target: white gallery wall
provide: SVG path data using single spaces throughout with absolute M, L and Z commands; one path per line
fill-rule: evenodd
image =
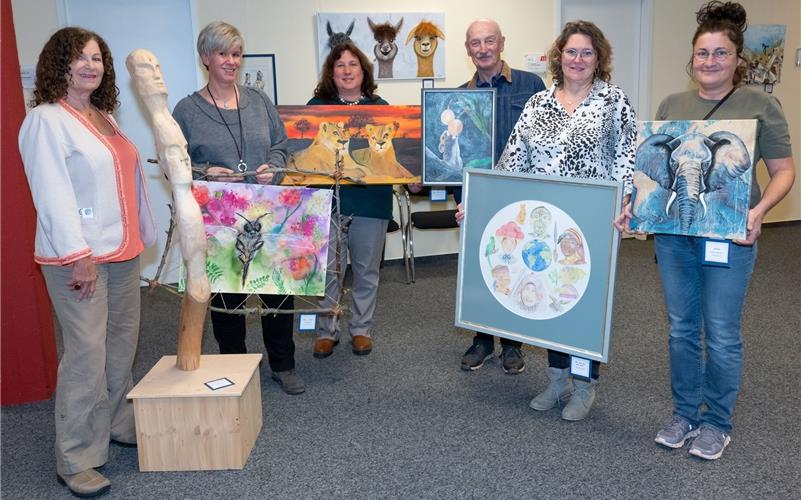
M 195 31 L 212 20 L 224 20 L 235 25 L 242 31 L 248 53 L 272 53 L 276 54 L 277 90 L 279 104 L 304 104 L 311 96 L 317 81 L 315 14 L 319 12 L 377 12 L 376 3 L 363 0 L 296 0 L 291 2 L 244 0 L 190 0 Z M 471 77 L 473 68 L 463 46 L 465 27 L 476 17 L 490 17 L 499 21 L 506 37 L 505 59 L 513 66 L 522 67 L 524 53 L 546 51 L 556 34 L 561 0 L 502 0 L 491 2 L 472 0 L 441 0 L 436 2 L 408 0 L 391 11 L 436 11 L 445 13 L 445 32 L 447 39 L 439 45 L 446 55 L 446 78 L 435 82 L 436 87 L 456 87 Z M 691 51 L 690 41 L 695 25 L 695 13 L 703 2 L 696 0 L 652 0 L 653 28 L 650 94 L 652 113 L 665 95 L 689 88 L 691 83 L 684 69 Z M 781 83 L 775 86 L 774 93 L 782 102 L 789 121 L 797 171 L 801 157 L 801 69 L 795 66 L 796 48 L 801 47 L 801 2 L 797 0 L 742 0 L 752 24 L 787 24 L 786 54 Z M 59 12 L 68 0 L 12 0 L 19 56 L 21 65 L 34 64 L 45 41 L 59 27 Z M 417 256 L 454 252 L 458 247 L 458 230 L 415 232 L 415 252 Z M 380 82 L 379 93 L 392 104 L 419 104 L 420 85 L 418 81 Z M 801 180 L 791 193 L 769 216 L 768 221 L 801 220 Z M 389 259 L 401 257 L 400 236 L 396 233 L 388 237 L 386 254 Z M 203 71 L 196 60 L 198 87 L 204 83 Z M 761 185 L 765 183 L 764 167 L 760 167 Z M 425 209 L 428 202 L 422 202 L 415 209 Z M 445 204 L 437 203 L 435 209 L 446 208 Z M 124 59 L 125 54 L 115 54 L 116 59 Z M 149 48 L 145 38 L 140 46 Z M 133 33 L 138 26 L 130 26 Z

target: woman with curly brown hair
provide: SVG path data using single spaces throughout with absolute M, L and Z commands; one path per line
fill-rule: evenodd
M 612 180 L 621 183 L 623 190 L 623 205 L 628 204 L 632 187 L 632 171 L 635 156 L 636 116 L 628 98 L 620 88 L 610 83 L 612 52 L 611 46 L 602 31 L 592 22 L 579 20 L 566 23 L 548 52 L 549 68 L 554 82 L 550 88 L 537 93 L 528 100 L 494 169 L 565 177 Z M 531 400 L 530 407 L 540 412 L 561 406 L 566 401 L 561 413 L 562 418 L 569 421 L 578 421 L 587 417 L 595 401 L 600 372 L 600 362 L 590 360 L 589 378 L 571 375 L 569 354 L 548 348 L 548 367 L 546 373 L 549 382 L 545 389 Z M 457 211 L 457 221 L 461 221 L 464 215 L 461 205 Z
M 55 407 L 55 450 L 58 479 L 79 497 L 98 496 L 110 488 L 110 481 L 94 469 L 107 463 L 110 441 L 134 446 L 136 438 L 132 406 L 124 397 L 133 388 L 131 371 L 139 334 L 139 253 L 155 241 L 155 226 L 146 195 L 144 178 L 136 147 L 120 130 L 111 114 L 116 109 L 118 96 L 112 59 L 108 46 L 96 33 L 70 26 L 57 31 L 44 46 L 37 63 L 36 106 L 26 117 L 19 133 L 19 146 L 37 214 L 34 261 L 40 263 L 63 336 L 63 354 L 59 365 Z

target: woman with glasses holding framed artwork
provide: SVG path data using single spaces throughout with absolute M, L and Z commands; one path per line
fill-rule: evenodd
M 591 21 L 573 21 L 566 24 L 549 51 L 549 69 L 555 82 L 551 87 L 532 96 L 526 105 L 495 168 L 501 170 L 567 177 L 614 180 L 623 184 L 624 206 L 628 203 L 632 187 L 631 181 L 635 155 L 636 117 L 627 97 L 619 87 L 610 84 L 612 52 L 611 46 L 601 30 Z M 549 410 L 568 400 L 561 413 L 563 419 L 573 421 L 586 419 L 595 400 L 600 363 L 591 360 L 590 377 L 586 379 L 570 376 L 570 355 L 548 349 L 547 388 L 530 401 L 530 407 L 539 411 Z M 462 220 L 464 213 L 460 205 L 457 211 L 457 223 Z
M 678 450 L 692 437 L 689 453 L 704 459 L 713 460 L 719 458 L 730 441 L 732 415 L 739 388 L 743 357 L 740 325 L 746 292 L 755 261 L 762 222 L 767 212 L 783 199 L 793 185 L 795 174 L 787 123 L 777 98 L 760 91 L 740 86 L 746 70 L 743 54 L 746 13 L 740 3 L 711 1 L 697 12 L 698 26 L 692 40 L 692 51 L 687 69 L 699 88 L 669 96 L 661 102 L 656 115 L 656 120 L 721 120 L 758 119 L 756 146 L 752 161 L 764 160 L 770 179 L 762 193 L 753 174 L 746 238 L 725 243 L 728 253 L 728 267 L 704 265 L 705 238 L 662 234 L 655 235 L 655 245 L 669 323 L 669 346 L 673 415 L 656 436 L 656 443 Z M 627 229 L 629 220 L 624 216 L 617 221 L 620 229 Z

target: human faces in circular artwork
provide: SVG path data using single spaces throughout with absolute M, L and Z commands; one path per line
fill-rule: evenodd
M 338 60 L 334 63 L 333 74 L 334 83 L 341 97 L 346 98 L 356 98 L 361 95 L 361 87 L 363 80 L 363 71 L 360 61 L 354 54 L 345 49 Z
M 562 56 L 561 61 L 564 80 L 569 83 L 580 85 L 589 84 L 594 78 L 594 74 L 599 61 L 590 36 L 578 33 L 569 36 L 561 52 Z
M 100 85 L 102 81 L 104 73 L 104 67 L 102 53 L 96 40 L 90 39 L 83 48 L 80 55 L 70 63 L 68 77 L 68 93 L 76 97 L 91 95 Z
M 242 51 L 241 46 L 237 45 L 224 50 L 219 50 L 209 54 L 205 54 L 201 56 L 202 63 L 208 68 L 209 81 L 219 85 L 230 85 L 236 83 L 238 70 L 241 66 L 242 56 Z
M 536 285 L 532 282 L 528 282 L 521 288 L 520 295 L 520 299 L 523 305 L 531 307 L 537 305 L 541 301 L 543 297 Z
M 717 32 L 713 33 L 704 33 L 697 38 L 693 48 L 692 71 L 695 80 L 704 92 L 718 98 L 729 91 L 733 86 L 733 78 L 738 62 L 735 45 L 724 32 Z
M 533 234 L 538 237 L 542 237 L 546 235 L 551 224 L 552 216 L 549 210 L 543 206 L 535 207 L 531 212 L 530 217 Z
M 565 256 L 569 256 L 573 255 L 577 252 L 579 244 L 578 240 L 576 239 L 574 235 L 568 233 L 562 236 L 559 243 L 560 248 Z
M 518 241 L 514 238 L 509 236 L 503 236 L 501 239 L 501 247 L 504 253 L 509 254 L 514 251 Z

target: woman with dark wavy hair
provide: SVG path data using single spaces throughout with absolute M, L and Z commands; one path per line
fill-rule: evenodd
M 705 238 L 662 234 L 655 235 L 655 245 L 669 323 L 669 352 L 673 415 L 655 437 L 657 443 L 670 448 L 682 448 L 687 440 L 693 438 L 689 453 L 704 459 L 713 460 L 719 458 L 730 441 L 733 411 L 739 388 L 743 357 L 741 323 L 745 297 L 757 252 L 757 242 L 765 214 L 788 193 L 794 182 L 795 172 L 787 123 L 777 98 L 760 91 L 740 86 L 745 70 L 743 57 L 743 32 L 746 27 L 746 12 L 739 3 L 711 1 L 697 13 L 698 26 L 692 40 L 691 76 L 699 88 L 669 96 L 661 102 L 656 115 L 656 120 L 707 120 L 755 119 L 759 122 L 753 162 L 763 159 L 770 178 L 762 194 L 753 173 L 746 239 L 725 243 L 728 258 L 727 267 L 705 265 Z
M 70 27 L 57 31 L 44 46 L 37 63 L 36 106 L 26 117 L 19 133 L 19 146 L 37 213 L 34 261 L 40 263 L 63 336 L 63 353 L 58 370 L 55 407 L 55 450 L 58 479 L 79 497 L 98 496 L 110 488 L 110 481 L 94 469 L 107 463 L 110 441 L 134 446 L 136 439 L 133 410 L 125 395 L 133 388 L 131 372 L 139 333 L 140 299 L 139 256 L 143 248 L 155 242 L 155 226 L 146 196 L 144 177 L 135 145 L 120 130 L 111 114 L 116 108 L 118 95 L 111 53 L 101 37 L 85 29 Z
M 336 298 L 340 295 L 348 262 L 350 261 L 353 280 L 351 288 L 351 316 L 347 326 L 351 339 L 351 350 L 356 355 L 368 355 L 373 349 L 374 314 L 377 302 L 381 259 L 389 221 L 392 217 L 392 185 L 351 186 L 347 185 L 339 188 L 340 220 L 336 221 L 332 213 L 331 235 L 325 297 L 319 302 L 322 308 L 336 307 Z M 325 61 L 320 80 L 308 105 L 388 105 L 386 101 L 375 93 L 377 86 L 372 78 L 373 67 L 363 52 L 350 41 L 333 46 Z M 318 321 L 318 335 L 313 348 L 313 357 L 325 358 L 331 355 L 339 342 L 344 326 L 341 315 L 320 317 Z M 342 272 L 336 273 L 337 262 Z
M 373 78 L 373 67 L 364 53 L 351 42 L 346 42 L 337 45 L 330 51 L 323 65 L 320 80 L 314 91 L 314 97 L 306 104 L 343 104 L 347 105 L 360 104 L 386 104 L 386 102 L 377 102 L 382 99 L 375 93 L 378 87 Z M 341 72 L 346 63 L 356 69 L 351 70 L 348 76 L 337 77 L 337 65 Z M 356 72 L 360 72 L 360 79 L 353 76 Z

